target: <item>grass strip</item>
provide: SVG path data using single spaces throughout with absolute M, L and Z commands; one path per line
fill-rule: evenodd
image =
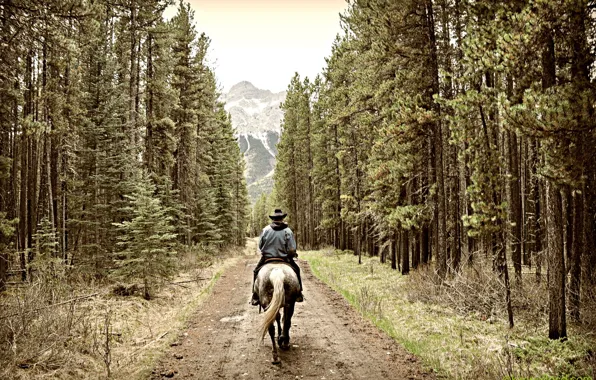
M 575 377 L 594 378 L 594 367 L 587 362 L 596 345 L 594 334 L 579 333 L 571 327 L 568 341 L 550 341 L 546 336 L 546 326 L 528 328 L 519 322 L 513 329 L 509 329 L 506 322 L 498 319 L 484 320 L 478 314 L 460 315 L 447 306 L 409 300 L 408 287 L 411 281 L 410 276 L 403 276 L 376 258 L 363 257 L 363 263 L 358 265 L 356 256 L 332 250 L 301 252 L 301 258 L 308 261 L 314 275 L 340 294 L 364 316 L 399 343 L 409 352 L 421 358 L 423 364 L 443 378 L 466 379 L 472 378 L 489 379 L 541 376 Z

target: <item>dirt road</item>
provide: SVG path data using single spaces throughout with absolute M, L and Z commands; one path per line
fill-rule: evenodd
M 257 307 L 249 306 L 252 272 L 259 257 L 247 256 L 225 272 L 215 286 L 211 295 L 192 318 L 188 329 L 162 359 L 151 375 L 151 379 L 307 379 L 429 379 L 435 377 L 424 371 L 417 359 L 406 352 L 391 339 L 381 333 L 349 306 L 343 298 L 313 276 L 306 262 L 300 262 L 303 273 L 305 303 L 298 303 L 292 322 L 290 350 L 280 351 L 281 365 L 271 365 L 271 341 L 267 335 L 262 344 L 257 337 L 257 327 L 262 318 Z

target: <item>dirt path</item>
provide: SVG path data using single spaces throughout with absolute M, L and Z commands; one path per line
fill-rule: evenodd
M 247 257 L 225 272 L 215 286 L 212 294 L 192 318 L 189 328 L 164 357 L 151 375 L 151 379 L 173 378 L 178 379 L 354 379 L 429 379 L 435 377 L 422 370 L 416 357 L 407 353 L 391 339 L 381 333 L 349 306 L 343 298 L 313 276 L 306 262 L 300 262 L 303 273 L 305 303 L 298 303 L 292 322 L 290 350 L 280 351 L 281 365 L 271 365 L 271 342 L 268 336 L 259 344 L 257 337 L 257 327 L 262 318 L 257 308 L 249 305 L 252 271 L 259 257 Z

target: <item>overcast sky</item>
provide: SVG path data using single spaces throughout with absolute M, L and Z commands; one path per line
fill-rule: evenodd
M 341 32 L 339 14 L 348 6 L 344 0 L 190 0 L 191 7 L 195 10 L 195 19 L 198 32 L 205 32 L 212 40 L 209 60 L 214 68 L 220 85 L 226 91 L 233 85 L 244 80 L 249 81 L 259 88 L 278 92 L 286 89 L 293 74 L 297 71 L 302 77 L 307 76 L 312 79 L 321 71 L 325 64 L 324 58 L 330 55 L 332 43 L 337 33 Z M 170 17 L 176 12 L 169 9 L 165 16 Z

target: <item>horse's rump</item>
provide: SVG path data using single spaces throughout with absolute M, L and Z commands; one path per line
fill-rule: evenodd
M 297 276 L 292 267 L 284 263 L 268 263 L 262 267 L 258 274 L 254 290 L 258 293 L 261 306 L 266 310 L 263 322 L 260 329 L 261 337 L 264 337 L 270 324 L 274 321 L 280 308 L 284 307 L 291 303 L 293 305 L 300 288 Z
M 279 270 L 284 274 L 283 284 L 284 282 L 284 288 L 286 292 L 286 296 L 292 296 L 287 301 L 296 297 L 300 290 L 300 287 L 297 276 L 293 268 L 288 263 L 266 263 L 259 271 L 254 286 L 254 290 L 259 296 L 260 303 L 264 308 L 268 307 L 273 295 L 273 283 L 270 277 L 275 268 Z

